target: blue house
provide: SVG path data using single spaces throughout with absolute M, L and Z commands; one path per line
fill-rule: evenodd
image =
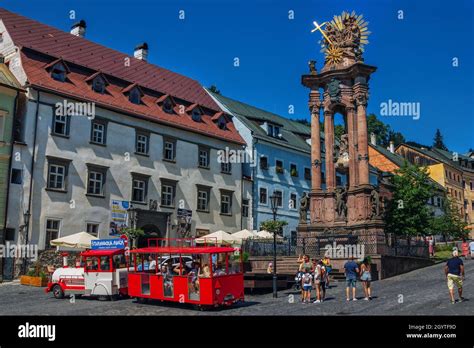
M 250 159 L 243 164 L 244 181 L 248 181 L 248 190 L 243 192 L 242 202 L 247 202 L 251 208 L 248 215 L 249 222 L 247 229 L 258 229 L 262 222 L 273 219 L 269 197 L 273 194 L 279 196 L 277 219 L 287 221 L 288 225 L 284 227 L 283 236 L 296 238 L 296 231 L 299 220 L 299 203 L 303 192 L 309 193 L 311 186 L 311 148 L 310 144 L 311 130 L 309 126 L 285 118 L 275 114 L 241 102 L 208 91 L 222 109 L 227 113 L 234 116 L 234 124 L 247 144 L 247 150 Z

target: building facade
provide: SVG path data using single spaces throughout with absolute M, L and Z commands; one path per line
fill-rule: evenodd
M 403 166 L 405 159 L 397 153 L 395 152 L 393 147 L 386 149 L 376 143 L 375 136 L 372 136 L 369 146 L 369 161 L 370 165 L 385 173 L 395 174 L 397 170 Z M 428 200 L 427 204 L 436 216 L 442 215 L 443 211 L 442 209 L 444 200 L 446 196 L 446 191 L 443 186 L 433 179 L 430 179 L 431 183 L 434 188 L 434 195 Z
M 0 53 L 4 54 L 13 73 L 26 88 L 28 98 L 22 106 L 24 113 L 16 128 L 17 136 L 14 152 L 20 154 L 11 166 L 21 175 L 21 183 L 10 183 L 10 207 L 7 220 L 8 228 L 16 230 L 14 241 L 38 244 L 40 249 L 48 248 L 50 240 L 82 231 L 86 231 L 101 238 L 109 238 L 121 232 L 118 224 L 112 217 L 112 209 L 117 205 L 129 212 L 125 224 L 145 230 L 145 237 L 178 238 L 205 234 L 223 229 L 231 233 L 242 229 L 242 166 L 219 162 L 219 153 L 227 149 L 240 150 L 245 144 L 234 125 L 232 116 L 223 112 L 197 81 L 146 62 L 148 45 L 138 45 L 132 57 L 84 39 L 85 25 L 78 23 L 69 34 L 0 8 Z M 24 229 L 24 213 L 30 214 L 29 224 Z M 136 219 L 129 221 L 132 210 Z
M 10 175 L 12 157 L 13 139 L 13 127 L 14 119 L 20 95 L 23 91 L 20 84 L 4 63 L 4 57 L 0 55 L 0 229 L 1 233 L 0 238 L 0 243 L 11 238 L 11 233 L 7 233 L 6 226 L 6 216 L 8 197 L 8 190 Z M 15 171 L 12 175 L 12 180 L 16 181 L 19 179 Z
M 474 226 L 472 225 L 474 221 L 473 207 L 474 181 L 473 183 L 474 173 L 474 162 L 472 158 L 456 153 L 433 148 L 418 147 L 413 145 L 401 144 L 396 148 L 396 152 L 409 161 L 409 162 L 427 167 L 432 179 L 445 188 L 447 194 L 455 203 L 458 209 L 460 217 L 469 224 L 470 233 L 474 238 Z
M 234 116 L 236 127 L 247 144 L 248 159 L 243 165 L 243 171 L 244 177 L 251 178 L 251 189 L 247 190 L 247 196 L 242 198 L 250 200 L 251 210 L 251 217 L 247 228 L 259 230 L 262 222 L 273 219 L 269 196 L 275 195 L 279 196 L 278 203 L 277 219 L 286 221 L 288 225 L 283 228 L 283 236 L 289 238 L 296 238 L 296 228 L 299 222 L 299 212 L 300 200 L 304 192 L 309 194 L 311 182 L 311 151 L 310 140 L 311 132 L 310 127 L 233 99 L 208 91 L 224 112 L 228 113 Z

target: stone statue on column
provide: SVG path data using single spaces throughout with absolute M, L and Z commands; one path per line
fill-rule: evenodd
M 336 208 L 337 216 L 340 218 L 344 218 L 346 217 L 347 209 L 346 198 L 347 194 L 347 190 L 344 186 L 344 188 L 338 187 L 335 192 L 336 196 Z
M 378 192 L 375 188 L 371 191 L 370 200 L 370 206 L 371 210 L 370 217 L 372 219 L 377 218 L 381 216 L 381 210 L 380 197 Z
M 306 192 L 303 192 L 302 198 L 300 200 L 300 207 L 299 211 L 300 215 L 300 221 L 298 221 L 302 224 L 306 224 L 307 222 L 307 213 L 309 209 L 309 205 L 310 203 L 308 195 L 307 196 Z

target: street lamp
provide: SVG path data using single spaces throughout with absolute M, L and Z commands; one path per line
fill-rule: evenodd
M 26 210 L 23 215 L 24 219 L 25 239 L 25 246 L 27 246 L 29 241 L 29 222 L 31 214 L 30 214 L 29 210 Z M 23 262 L 22 266 L 23 270 L 23 274 L 26 274 L 27 270 L 27 261 L 26 254 L 28 253 L 25 253 L 23 257 Z
M 276 244 L 276 230 L 274 230 L 273 233 L 273 298 L 277 298 L 277 268 L 276 255 L 277 251 Z M 278 209 L 278 205 L 280 197 L 276 195 L 274 193 L 268 198 L 270 199 L 272 214 L 273 212 L 273 221 L 276 222 L 276 217 Z

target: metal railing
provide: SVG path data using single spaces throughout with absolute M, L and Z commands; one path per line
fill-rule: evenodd
M 295 240 L 287 239 L 277 241 L 277 256 L 295 256 L 306 254 L 312 257 L 322 257 L 330 247 L 334 251 L 336 247 L 340 250 L 362 250 L 365 255 L 374 255 L 405 256 L 428 258 L 429 254 L 428 244 L 423 240 L 401 238 L 390 234 L 361 232 L 363 233 L 343 234 L 331 233 L 319 236 L 305 237 L 299 237 Z M 242 247 L 242 251 L 249 253 L 250 256 L 269 256 L 273 255 L 273 240 L 259 240 L 251 239 L 243 241 Z

